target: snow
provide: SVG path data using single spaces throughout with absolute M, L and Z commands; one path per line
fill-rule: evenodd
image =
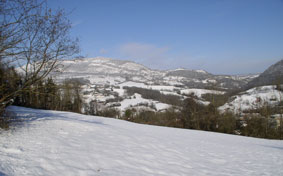
M 159 92 L 165 95 L 172 95 L 176 96 L 183 97 L 183 96 L 175 92 L 167 91 L 161 91 Z
M 208 101 L 201 100 L 197 99 L 194 99 L 197 103 L 207 106 L 211 103 Z
M 23 125 L 11 130 L 0 132 L 0 175 L 44 175 L 48 176 L 59 175 L 92 175 L 107 176 L 111 175 L 120 176 L 149 175 L 160 176 L 171 175 L 169 176 L 192 175 L 239 175 L 283 175 L 282 164 L 283 166 L 283 141 L 260 139 L 200 131 L 153 126 L 137 124 L 115 119 L 82 115 L 74 113 L 53 111 L 37 110 L 19 107 L 10 107 L 8 111 L 13 111 L 17 116 L 23 118 Z
M 259 76 L 259 74 L 250 74 L 248 75 L 240 75 L 232 76 L 230 77 L 234 80 L 241 80 L 250 79 L 250 80 L 255 78 Z
M 275 86 L 260 86 L 262 87 L 257 87 L 253 88 L 239 94 L 231 98 L 234 99 L 220 107 L 219 106 L 219 110 L 222 112 L 226 111 L 230 111 L 234 113 L 238 113 L 243 111 L 246 110 L 255 109 L 263 107 L 265 105 L 275 105 L 279 103 L 279 102 L 283 100 L 283 92 L 281 92 L 275 89 Z
M 181 88 L 173 86 L 156 85 L 147 85 L 143 83 L 136 82 L 130 81 L 128 81 L 120 84 L 119 83 L 120 88 L 127 87 L 136 87 L 140 88 L 149 89 L 163 91 L 169 91 L 173 92 L 174 90 L 178 90 Z
M 90 62 L 95 63 L 100 63 L 100 64 L 108 62 L 112 60 L 111 58 L 100 57 L 96 57 L 94 58 L 83 58 L 82 61 Z
M 206 79 L 201 81 L 203 82 L 201 83 L 206 83 L 204 84 L 211 83 L 217 83 L 217 81 L 213 79 Z
M 205 73 L 206 75 L 207 72 L 203 70 L 195 70 L 196 72 L 201 73 Z
M 223 94 L 226 92 L 222 91 L 211 90 L 203 89 L 183 89 L 182 91 L 181 89 L 181 94 L 184 94 L 189 95 L 193 93 L 193 94 L 199 98 L 202 98 L 200 97 L 204 94 Z
M 136 87 L 143 88 L 147 88 L 148 86 L 143 83 L 141 83 L 130 81 L 125 82 L 120 84 L 119 85 L 121 89 L 124 87 Z
M 178 68 L 172 71 L 183 71 L 187 69 L 182 68 Z
M 154 104 L 156 108 L 157 111 L 160 111 L 168 109 L 172 106 L 164 103 L 159 102 L 155 102 Z
M 110 99 L 114 99 L 115 97 L 112 95 L 106 96 L 102 95 L 93 96 L 95 97 L 95 100 L 97 100 L 101 102 L 104 102 Z
M 146 67 L 145 67 L 141 65 L 136 64 L 136 63 L 129 62 L 124 64 L 123 64 L 122 68 L 124 68 L 132 70 L 137 70 L 146 69 L 147 71 Z
M 114 92 L 117 92 L 120 97 L 124 96 L 125 92 L 125 89 L 113 89 Z
M 144 99 L 140 94 L 136 93 L 135 92 L 134 96 L 131 97 L 131 99 L 125 99 L 119 103 L 121 103 L 121 105 L 122 106 L 118 107 L 121 111 L 125 111 L 128 108 L 132 106 L 136 106 L 140 104 L 147 104 L 149 105 L 154 104 L 157 110 L 158 111 L 165 110 L 163 109 L 167 109 L 172 106 L 169 106 L 171 105 L 166 104 L 156 101 L 148 99 Z
M 180 88 L 173 86 L 165 86 L 157 85 L 153 85 L 149 87 L 150 89 L 162 91 L 172 91 L 173 92 L 175 90 L 181 89 Z

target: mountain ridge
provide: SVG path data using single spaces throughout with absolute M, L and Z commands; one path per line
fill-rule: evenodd
M 144 82 L 148 84 L 173 85 L 177 85 L 187 87 L 203 88 L 212 86 L 225 89 L 241 88 L 244 85 L 257 75 L 246 75 L 242 76 L 238 75 L 215 75 L 204 70 L 194 70 L 182 68 L 175 69 L 169 70 L 164 70 L 152 69 L 141 64 L 131 61 L 121 60 L 109 58 L 99 57 L 93 58 L 83 58 L 72 60 L 62 60 L 56 70 L 52 74 L 52 76 L 56 76 L 60 80 L 65 77 L 73 78 L 72 77 L 78 78 L 82 76 L 84 73 L 86 77 L 94 77 L 100 75 L 100 77 L 113 77 L 114 81 L 116 79 L 120 83 L 124 81 L 133 81 Z M 64 74 L 62 75 L 58 74 L 58 72 Z M 91 80 L 95 83 L 94 79 Z
M 252 87 L 268 85 L 281 84 L 283 83 L 283 59 L 282 59 L 277 62 L 269 67 L 262 73 L 256 78 L 252 80 L 247 84 L 247 88 L 251 88 Z

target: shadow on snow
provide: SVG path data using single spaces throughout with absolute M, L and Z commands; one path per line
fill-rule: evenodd
M 26 108 L 17 106 L 12 106 L 6 109 L 6 111 L 9 116 L 13 116 L 11 118 L 11 122 L 12 126 L 20 126 L 24 123 L 28 123 L 33 121 L 37 121 L 58 120 L 77 121 L 79 122 L 92 123 L 102 125 L 106 125 L 103 123 L 95 117 L 93 116 L 86 115 L 80 114 L 76 114 L 82 117 L 81 119 L 76 117 L 75 113 L 66 112 L 62 111 L 53 111 L 37 109 Z

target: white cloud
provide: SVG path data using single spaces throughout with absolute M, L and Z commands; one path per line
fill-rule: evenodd
M 83 21 L 81 20 L 77 20 L 73 22 L 72 22 L 71 26 L 72 24 L 72 27 L 75 27 L 83 23 Z

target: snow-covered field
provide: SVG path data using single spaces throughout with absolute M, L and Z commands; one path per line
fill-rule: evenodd
M 202 95 L 207 94 L 213 94 L 222 95 L 226 93 L 223 91 L 210 90 L 204 89 L 184 89 L 180 91 L 182 95 L 183 94 L 188 95 L 193 94 L 198 97 L 201 98 Z
M 169 91 L 174 92 L 174 90 L 179 90 L 180 88 L 173 86 L 168 86 L 162 85 L 164 86 L 158 85 L 147 85 L 143 83 L 141 83 L 130 81 L 129 81 L 119 84 L 120 88 L 127 87 L 136 87 L 140 88 L 149 89 L 163 91 Z
M 136 93 L 135 93 L 134 96 L 133 95 L 131 99 L 125 99 L 119 103 L 121 103 L 121 106 L 117 107 L 122 111 L 126 111 L 125 110 L 130 107 L 137 106 L 140 104 L 146 104 L 151 105 L 152 103 L 155 107 L 157 111 L 159 111 L 167 109 L 171 107 L 172 106 L 164 103 L 161 103 L 157 101 L 141 98 L 143 97 L 140 94 Z
M 1 131 L 0 136 L 0 175 L 85 175 L 114 176 L 152 175 L 156 176 L 161 175 L 179 176 L 200 175 L 283 175 L 283 141 L 260 139 L 192 130 L 178 129 L 145 125 L 137 124 L 115 119 L 82 115 L 74 113 L 28 109 L 20 107 L 10 107 L 8 111 L 13 111 L 16 115 L 23 118 L 22 126 L 6 131 Z
M 257 109 L 262 107 L 266 105 L 275 105 L 279 103 L 279 102 L 283 100 L 283 92 L 276 90 L 276 86 L 260 86 L 262 87 L 258 87 L 252 88 L 244 92 L 242 92 L 238 95 L 231 97 L 232 101 L 226 103 L 222 106 L 218 108 L 221 112 L 230 111 L 234 113 L 238 113 L 244 111 L 244 110 Z

